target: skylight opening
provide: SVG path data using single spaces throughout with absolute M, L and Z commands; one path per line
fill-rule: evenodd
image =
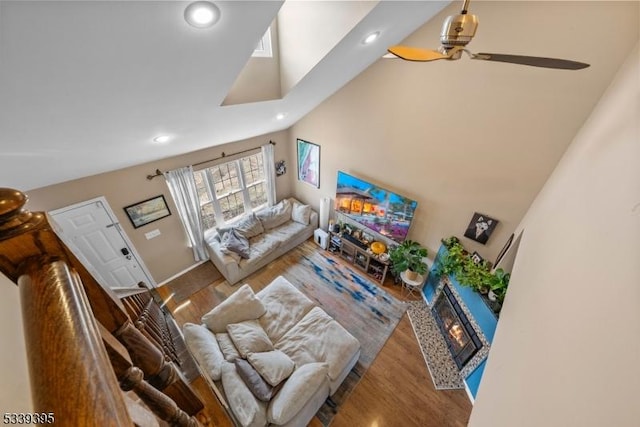
M 269 27 L 263 36 L 258 43 L 251 57 L 265 57 L 270 58 L 274 55 L 272 54 L 271 33 L 271 27 Z

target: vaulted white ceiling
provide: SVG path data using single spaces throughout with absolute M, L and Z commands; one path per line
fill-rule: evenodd
M 449 3 L 434 1 L 381 1 L 281 99 L 227 106 L 221 105 L 259 40 L 276 16 L 283 1 L 220 1 L 221 19 L 213 28 L 203 30 L 190 27 L 182 17 L 188 2 L 161 1 L 4 1 L 0 2 L 0 185 L 26 190 L 125 167 L 279 130 L 289 127 L 384 54 L 388 46 L 398 43 Z M 374 31 L 380 31 L 380 39 L 372 45 L 362 44 L 364 37 Z M 171 135 L 171 142 L 160 146 L 152 141 L 157 135 Z M 284 120 L 276 120 L 277 113 L 286 113 Z

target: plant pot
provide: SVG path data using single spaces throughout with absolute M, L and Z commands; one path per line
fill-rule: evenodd
M 497 296 L 491 289 L 488 293 L 488 299 L 491 301 L 495 301 L 497 300 Z
M 415 272 L 411 270 L 406 270 L 405 273 L 405 275 L 408 280 L 414 281 L 416 280 L 418 275 L 417 272 Z

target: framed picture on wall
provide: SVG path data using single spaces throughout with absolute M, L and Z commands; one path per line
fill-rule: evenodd
M 145 225 L 171 215 L 171 213 L 166 203 L 166 201 L 163 195 L 161 195 L 127 206 L 124 209 L 135 229 Z
M 485 245 L 499 221 L 488 216 L 475 212 L 464 234 L 464 236 Z
M 310 184 L 317 188 L 320 188 L 320 146 L 316 144 L 299 139 L 297 139 L 297 152 L 298 180 Z

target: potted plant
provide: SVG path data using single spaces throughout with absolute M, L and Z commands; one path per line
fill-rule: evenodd
M 502 268 L 497 268 L 491 276 L 489 283 L 490 292 L 489 293 L 489 299 L 498 301 L 501 303 L 504 299 L 510 278 L 510 274 L 505 272 Z
M 405 271 L 408 279 L 411 280 L 415 280 L 418 274 L 423 276 L 427 271 L 427 267 L 423 260 L 423 258 L 427 256 L 428 252 L 426 248 L 424 248 L 417 242 L 407 239 L 399 245 L 389 250 L 392 272 L 397 275 Z

